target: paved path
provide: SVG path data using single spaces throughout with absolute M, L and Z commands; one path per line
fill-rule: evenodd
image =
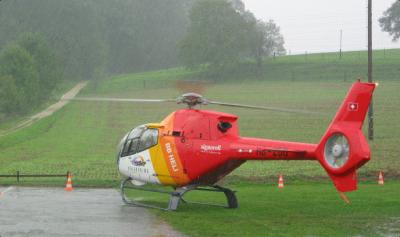
M 178 233 L 149 213 L 147 209 L 131 207 L 123 205 L 118 192 L 113 189 L 76 189 L 70 193 L 61 188 L 38 188 L 0 187 L 0 237 L 28 237 L 65 236 L 106 237 L 110 236 L 121 237 L 127 236 L 148 237 L 183 237 Z
M 82 89 L 87 85 L 87 81 L 84 81 L 79 83 L 73 88 L 62 96 L 60 100 L 56 103 L 50 106 L 46 109 L 39 113 L 38 113 L 23 121 L 14 127 L 8 130 L 1 134 L 0 133 L 0 137 L 11 133 L 23 128 L 30 126 L 34 122 L 49 116 L 60 109 L 64 106 L 69 102 L 68 99 L 74 98 L 79 92 Z

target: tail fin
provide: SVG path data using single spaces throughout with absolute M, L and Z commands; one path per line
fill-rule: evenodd
M 333 120 L 321 140 L 316 150 L 317 158 L 332 179 L 338 191 L 343 192 L 352 191 L 357 189 L 357 179 L 356 170 L 370 160 L 370 150 L 366 139 L 361 130 L 376 84 L 372 83 L 363 83 L 358 81 L 353 84 L 351 88 Z

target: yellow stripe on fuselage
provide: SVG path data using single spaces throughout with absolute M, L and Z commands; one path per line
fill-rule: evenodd
M 169 171 L 168 166 L 164 157 L 164 154 L 162 150 L 161 145 L 159 142 L 157 145 L 151 148 L 150 149 L 150 154 L 153 167 L 160 182 L 161 183 L 165 185 L 172 185 L 172 186 L 176 185 L 175 181 L 174 180 L 171 176 Z
M 158 127 L 159 131 L 158 144 L 150 149 L 151 158 L 153 166 L 159 180 L 162 184 L 167 185 L 178 186 L 187 184 L 190 181 L 189 178 L 185 172 L 182 162 L 179 156 L 175 142 L 175 138 L 169 135 L 173 132 L 174 120 L 175 115 L 176 114 L 172 113 L 164 119 L 160 124 L 153 124 L 153 126 Z
M 174 137 L 164 137 L 161 141 L 162 149 L 165 161 L 166 161 L 169 172 L 177 185 L 178 186 L 184 185 L 188 183 L 189 179 L 186 173 L 185 173 L 183 165 L 178 153 Z

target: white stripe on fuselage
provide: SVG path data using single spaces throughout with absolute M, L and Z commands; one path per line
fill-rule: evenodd
M 122 174 L 135 180 L 147 183 L 151 183 L 160 184 L 160 182 L 156 175 L 154 168 L 152 164 L 149 150 L 146 150 L 133 155 L 120 158 L 119 165 L 119 170 Z M 144 164 L 140 162 L 142 159 L 145 163 Z M 135 160 L 137 161 L 135 164 Z

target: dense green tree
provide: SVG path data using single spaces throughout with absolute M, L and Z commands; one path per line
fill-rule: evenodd
M 0 75 L 0 115 L 2 113 L 10 115 L 14 114 L 21 111 L 24 107 L 25 103 L 23 95 L 19 89 L 16 85 L 15 83 L 15 79 L 8 75 L 4 76 Z
M 391 7 L 386 10 L 383 14 L 383 15 L 379 20 L 382 30 L 387 32 L 392 36 L 394 41 L 398 40 L 400 37 L 400 1 L 395 1 L 397 2 L 393 3 Z
M 219 68 L 223 66 L 231 65 L 238 62 L 242 59 L 251 57 L 255 58 L 260 66 L 263 58 L 272 54 L 281 55 L 285 53 L 283 36 L 280 33 L 279 27 L 272 21 L 264 22 L 256 19 L 252 13 L 246 10 L 241 0 L 199 0 L 193 7 L 190 16 L 191 22 L 184 40 L 182 41 L 180 49 L 182 62 L 189 68 L 193 68 L 200 65 L 208 65 Z
M 280 28 L 271 20 L 267 22 L 262 21 L 258 20 L 255 25 L 255 33 L 252 35 L 250 35 L 251 39 L 250 41 L 252 44 L 252 53 L 255 58 L 259 67 L 261 65 L 263 57 L 274 55 L 284 55 L 286 52 L 284 46 L 284 38 L 280 32 Z
M 224 0 L 201 0 L 195 3 L 190 13 L 190 25 L 185 38 L 181 44 L 181 50 L 180 54 L 184 64 L 188 67 L 191 68 L 201 64 L 208 64 L 215 67 L 219 67 L 229 65 L 238 61 L 242 52 L 246 47 L 246 30 L 247 23 L 238 11 L 235 10 L 230 3 Z
M 28 111 L 39 102 L 40 95 L 38 74 L 35 61 L 31 55 L 24 48 L 14 43 L 8 45 L 3 51 L 0 56 L 0 71 L 2 91 L 0 94 L 3 96 L 0 100 L 9 101 L 15 100 L 16 103 L 10 102 L 9 105 L 3 106 L 4 112 L 11 112 L 11 105 L 16 107 L 12 108 L 12 112 L 21 113 Z
M 25 33 L 17 40 L 17 44 L 24 48 L 32 57 L 34 61 L 36 70 L 38 70 L 39 88 L 42 100 L 49 96 L 59 80 L 61 76 L 59 67 L 59 63 L 49 48 L 48 44 L 45 40 L 40 34 L 36 33 Z
M 153 0 L 149 1 L 137 0 L 40 0 L 14 0 L 0 3 L 0 46 L 12 41 L 25 32 L 38 32 L 45 38 L 49 46 L 62 66 L 63 75 L 69 79 L 87 79 L 96 78 L 99 73 L 121 73 L 163 68 L 178 65 L 177 46 L 185 34 L 188 22 L 188 12 L 194 0 Z
M 7 0 L 0 3 L 0 38 L 1 62 L 0 69 L 2 97 L 7 98 L 19 97 L 13 105 L 8 99 L 10 106 L 5 109 L 3 100 L 2 111 L 14 108 L 20 112 L 26 112 L 29 108 L 23 108 L 26 101 L 31 107 L 47 98 L 56 84 L 61 79 L 96 79 L 103 75 L 113 73 L 123 73 L 164 68 L 178 65 L 177 46 L 185 34 L 189 20 L 187 14 L 194 0 L 154 0 L 150 1 L 136 0 L 36 0 Z
M 81 79 L 90 79 L 93 75 L 94 70 L 104 64 L 102 37 L 100 33 L 98 25 L 100 21 L 94 9 L 89 5 L 89 1 L 67 0 L 69 1 L 59 0 L 20 0 L 16 1 L 5 1 L 0 7 L 0 37 L 0 41 L 5 41 L 4 44 L 15 40 L 22 34 L 26 32 L 37 32 L 45 37 L 62 65 L 62 70 L 68 78 Z

